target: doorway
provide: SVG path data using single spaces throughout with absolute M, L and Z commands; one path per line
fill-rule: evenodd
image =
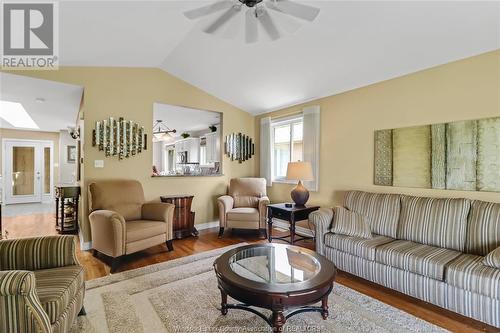
M 47 141 L 10 139 L 2 139 L 3 156 L 4 184 L 4 194 L 5 204 L 32 203 L 51 202 L 53 198 L 54 177 L 53 166 L 53 142 Z

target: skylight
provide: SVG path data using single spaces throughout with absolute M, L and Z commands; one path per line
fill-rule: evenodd
M 39 129 L 38 125 L 36 124 L 20 103 L 6 101 L 0 100 L 0 117 L 14 127 L 18 128 L 35 129 Z

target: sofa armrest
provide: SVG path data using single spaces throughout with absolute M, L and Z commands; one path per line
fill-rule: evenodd
M 0 240 L 0 270 L 25 270 L 30 271 L 74 265 L 78 264 L 76 257 L 76 237 L 71 235 L 63 236 L 51 236 L 28 238 Z
M 51 332 L 51 327 L 50 320 L 47 314 L 44 310 L 37 296 L 35 288 L 36 284 L 35 280 L 35 276 L 33 272 L 21 270 L 9 270 L 5 271 L 0 271 L 0 306 L 6 315 L 0 322 L 0 332 L 8 332 L 17 331 L 20 327 L 20 322 L 35 326 L 29 331 L 33 331 L 47 333 Z
M 270 203 L 270 199 L 266 196 L 264 196 L 259 198 L 259 202 L 258 205 L 260 221 L 259 222 L 259 227 L 262 229 L 266 229 L 267 221 L 267 205 L 271 204 Z
M 226 215 L 228 211 L 232 209 L 234 205 L 234 201 L 233 197 L 227 195 L 223 195 L 225 196 L 222 196 L 217 199 L 219 214 L 219 219 L 220 227 L 223 227 L 222 228 L 226 226 Z
M 333 218 L 333 208 L 320 208 L 322 209 L 312 212 L 309 216 L 309 221 L 314 225 L 315 231 L 315 236 L 316 250 L 319 254 L 324 255 L 324 238 L 326 234 L 330 231 Z
M 143 204 L 142 209 L 142 217 L 144 220 L 163 221 L 166 223 L 166 232 L 167 240 L 171 240 L 173 237 L 173 220 L 175 205 L 169 203 L 157 202 L 155 203 L 147 203 Z
M 112 257 L 117 257 L 125 254 L 126 230 L 126 223 L 124 217 L 114 211 L 106 210 L 96 210 L 89 215 L 89 219 L 91 228 L 92 242 L 93 248 L 100 252 Z

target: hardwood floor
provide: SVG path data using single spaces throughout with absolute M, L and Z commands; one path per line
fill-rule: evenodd
M 339 272 L 337 282 L 402 310 L 453 332 L 500 332 L 498 329 L 419 300 L 343 272 Z M 127 256 L 123 261 L 118 271 L 124 271 L 170 260 L 242 242 L 254 243 L 259 242 L 266 242 L 257 233 L 248 231 L 240 231 L 236 232 L 226 231 L 223 238 L 217 238 L 218 229 L 201 230 L 198 238 L 193 237 L 174 241 L 174 252 L 167 252 L 165 245 L 156 246 L 144 251 Z M 37 236 L 56 234 L 53 215 L 49 214 L 34 215 L 13 217 L 5 217 L 3 223 L 4 230 L 8 230 L 10 238 Z M 85 268 L 86 278 L 88 280 L 108 275 L 110 260 L 104 256 L 93 257 L 91 251 L 82 251 L 78 248 L 77 255 L 80 262 Z M 315 244 L 311 241 L 298 242 L 298 245 L 313 249 Z

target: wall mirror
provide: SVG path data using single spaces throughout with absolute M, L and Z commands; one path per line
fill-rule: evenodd
M 157 177 L 202 176 L 217 176 L 222 175 L 222 151 L 221 146 L 223 113 L 158 103 L 153 103 L 153 145 L 152 176 Z

